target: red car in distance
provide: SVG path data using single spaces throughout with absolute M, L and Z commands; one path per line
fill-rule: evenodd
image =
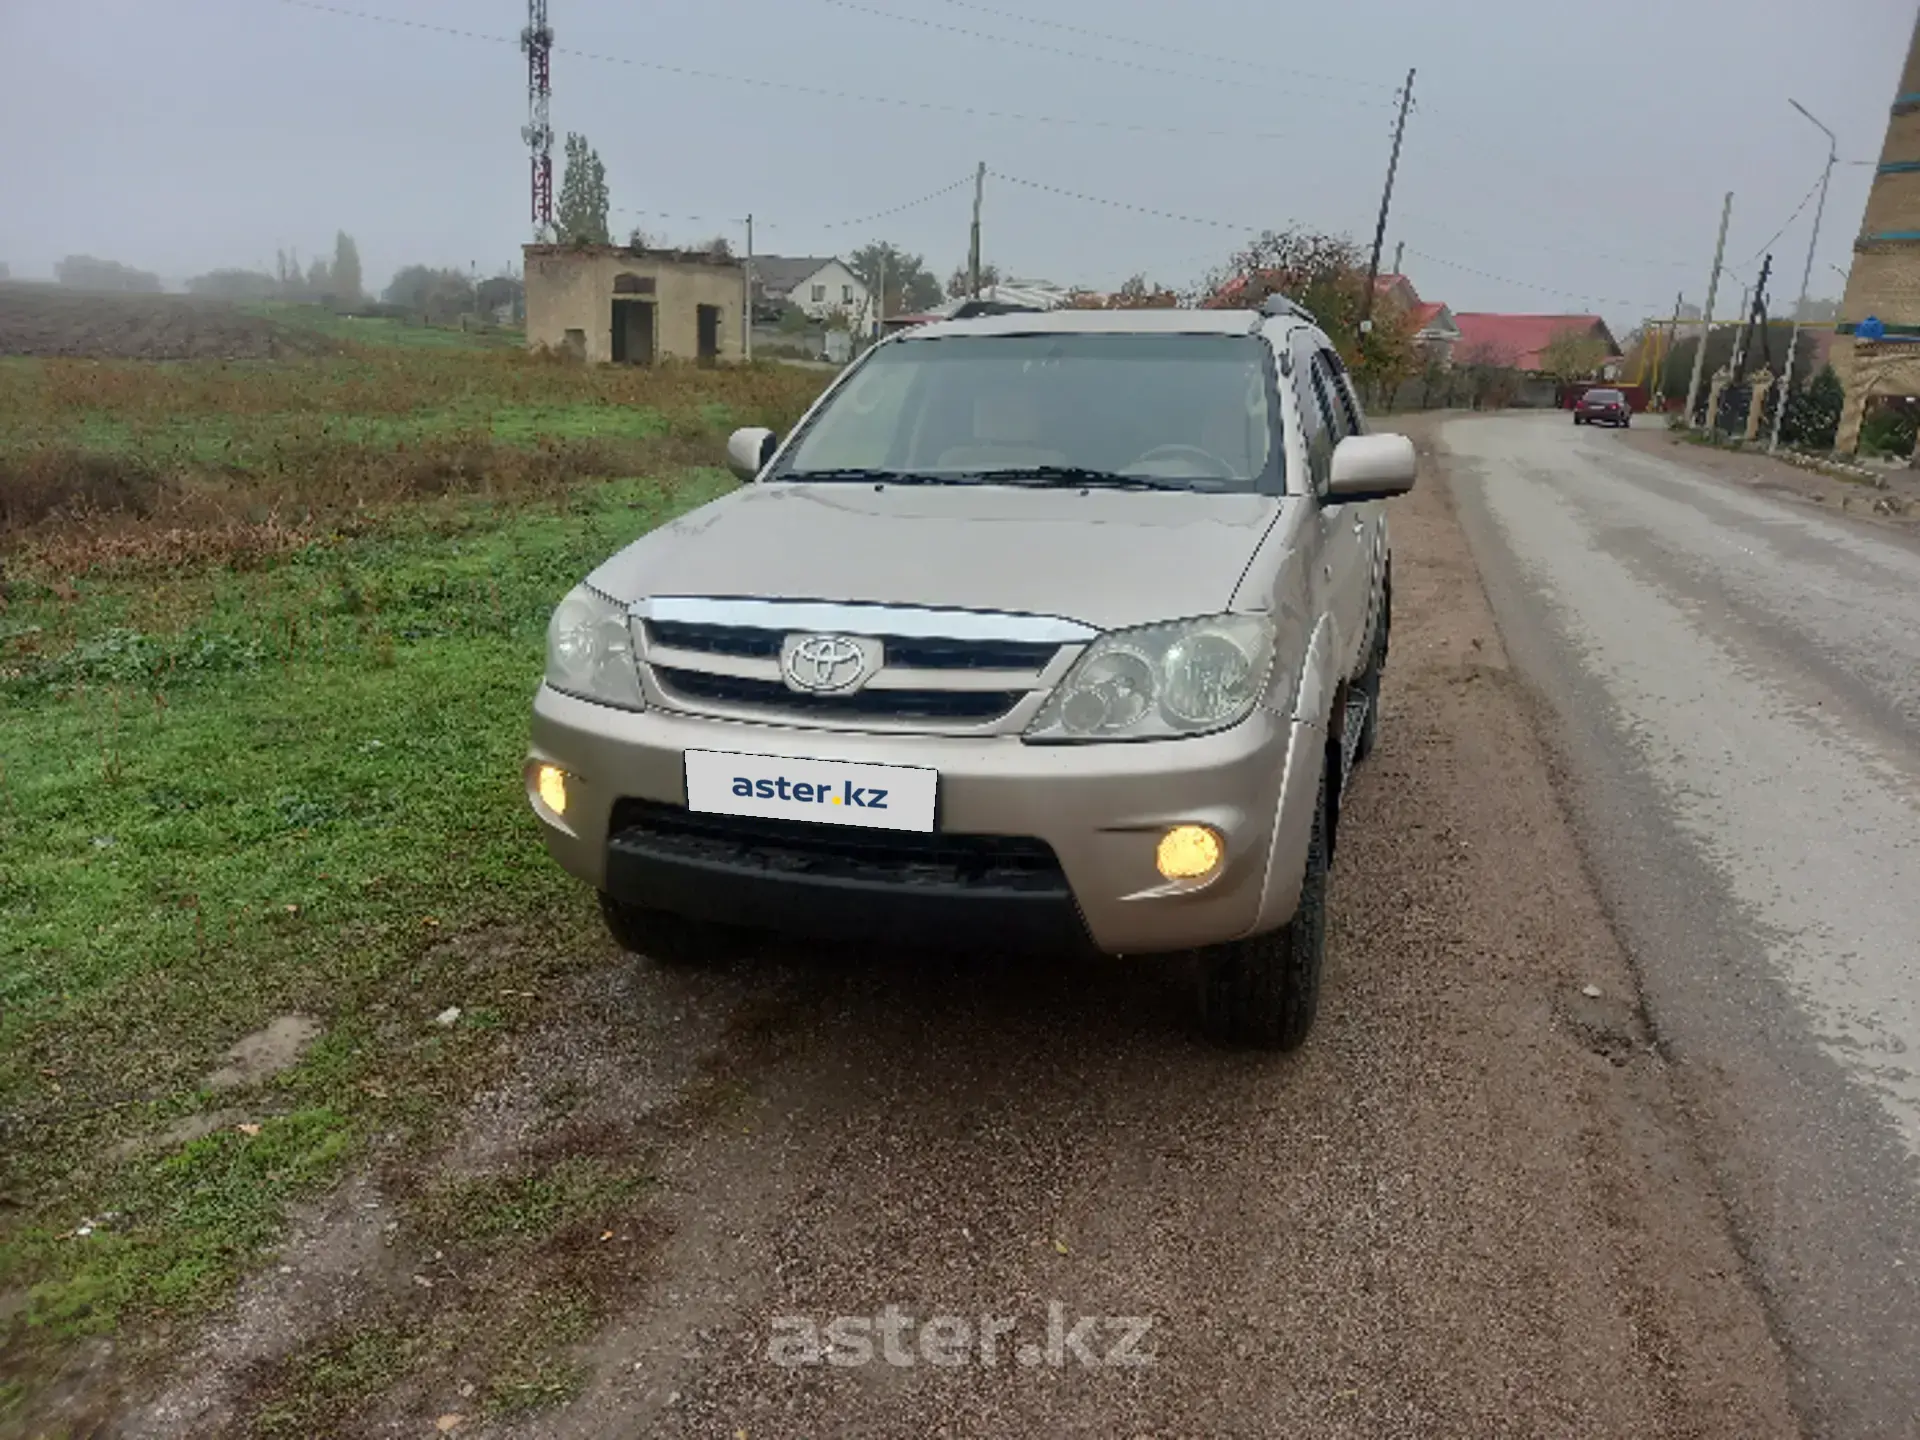
M 1625 427 L 1631 424 L 1631 407 L 1625 395 L 1617 389 L 1596 388 L 1585 391 L 1574 406 L 1573 417 L 1575 425 L 1600 423 Z

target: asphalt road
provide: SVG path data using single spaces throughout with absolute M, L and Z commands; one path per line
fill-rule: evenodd
M 1612 431 L 1578 429 L 1561 415 L 1456 420 L 1441 431 L 1462 516 L 1510 655 L 1550 706 L 1583 847 L 1640 977 L 1650 1016 L 1788 1360 L 1796 1406 L 1811 1434 L 1852 1439 L 1920 1435 L 1920 553 L 1911 537 L 1717 477 Z

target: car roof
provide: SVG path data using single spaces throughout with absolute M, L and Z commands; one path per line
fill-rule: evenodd
M 1062 309 L 1050 311 L 1009 313 L 927 323 L 899 333 L 897 342 L 965 335 L 990 336 L 1076 334 L 1183 334 L 1250 335 L 1259 332 L 1266 317 L 1247 309 L 1150 309 L 1116 310 Z

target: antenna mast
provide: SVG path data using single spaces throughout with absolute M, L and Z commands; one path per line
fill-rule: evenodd
M 530 150 L 532 215 L 537 241 L 545 242 L 553 239 L 552 131 L 549 120 L 551 56 L 553 33 L 548 21 L 548 0 L 528 0 L 528 23 L 521 36 L 521 45 L 528 57 L 529 120 L 521 133 Z

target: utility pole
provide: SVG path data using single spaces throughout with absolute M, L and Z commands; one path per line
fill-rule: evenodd
M 1791 390 L 1793 370 L 1819 234 L 1830 175 L 1837 158 L 1837 141 L 1832 132 L 1796 102 L 1790 100 L 1790 104 L 1825 133 L 1829 140 L 1829 152 L 1821 183 L 1798 304 L 1796 308 L 1779 398 L 1776 403 L 1769 441 L 1769 454 L 1777 451 L 1782 421 Z
M 1408 110 L 1411 100 L 1415 71 L 1411 67 L 1400 95 L 1399 111 L 1396 121 L 1389 165 L 1371 251 L 1367 285 L 1362 297 L 1360 329 L 1363 336 L 1370 333 L 1374 290 L 1378 275 L 1380 258 Z
M 1743 325 L 1737 325 L 1734 344 L 1727 367 L 1730 376 L 1734 372 L 1740 361 L 1739 352 Z M 1743 284 L 1736 317 L 1748 315 L 1749 304 L 1753 291 L 1751 286 Z M 1717 407 L 1706 416 L 1704 426 L 1710 437 L 1718 434 L 1719 411 Z M 1710 326 L 1701 340 L 1701 349 L 1704 354 L 1710 332 Z
M 879 288 L 875 299 L 875 315 L 876 319 L 874 338 L 876 343 L 884 337 L 885 297 L 888 251 L 883 247 L 879 250 L 878 265 Z
M 1730 365 L 1732 384 L 1739 385 L 1744 378 L 1756 316 L 1765 314 L 1766 298 L 1771 266 L 1771 254 L 1766 254 L 1758 277 L 1750 291 L 1743 290 L 1742 317 Z
M 1730 215 L 1733 193 L 1727 191 L 1723 203 L 1723 211 L 1702 321 L 1702 334 L 1697 348 L 1685 404 L 1685 418 L 1689 429 L 1693 424 L 1693 416 L 1701 381 L 1708 340 L 1710 336 L 1713 310 L 1724 253 L 1724 246 Z
M 969 276 L 970 294 L 975 300 L 979 297 L 981 286 L 981 215 L 986 167 L 983 161 L 977 165 L 973 205 L 969 253 Z
M 1678 327 L 1684 303 L 1684 294 L 1677 293 L 1673 316 L 1668 329 L 1665 346 L 1658 353 L 1658 367 L 1655 372 L 1653 388 L 1656 410 L 1664 412 L 1666 371 L 1677 342 Z
M 1398 241 L 1396 246 L 1393 269 L 1393 274 L 1403 274 L 1402 265 L 1402 259 L 1404 251 L 1404 241 Z
M 743 351 L 745 359 L 750 363 L 753 357 L 753 290 L 754 254 L 753 217 L 750 212 L 745 218 L 746 244 L 746 254 L 744 270 L 745 299 L 743 309 Z

